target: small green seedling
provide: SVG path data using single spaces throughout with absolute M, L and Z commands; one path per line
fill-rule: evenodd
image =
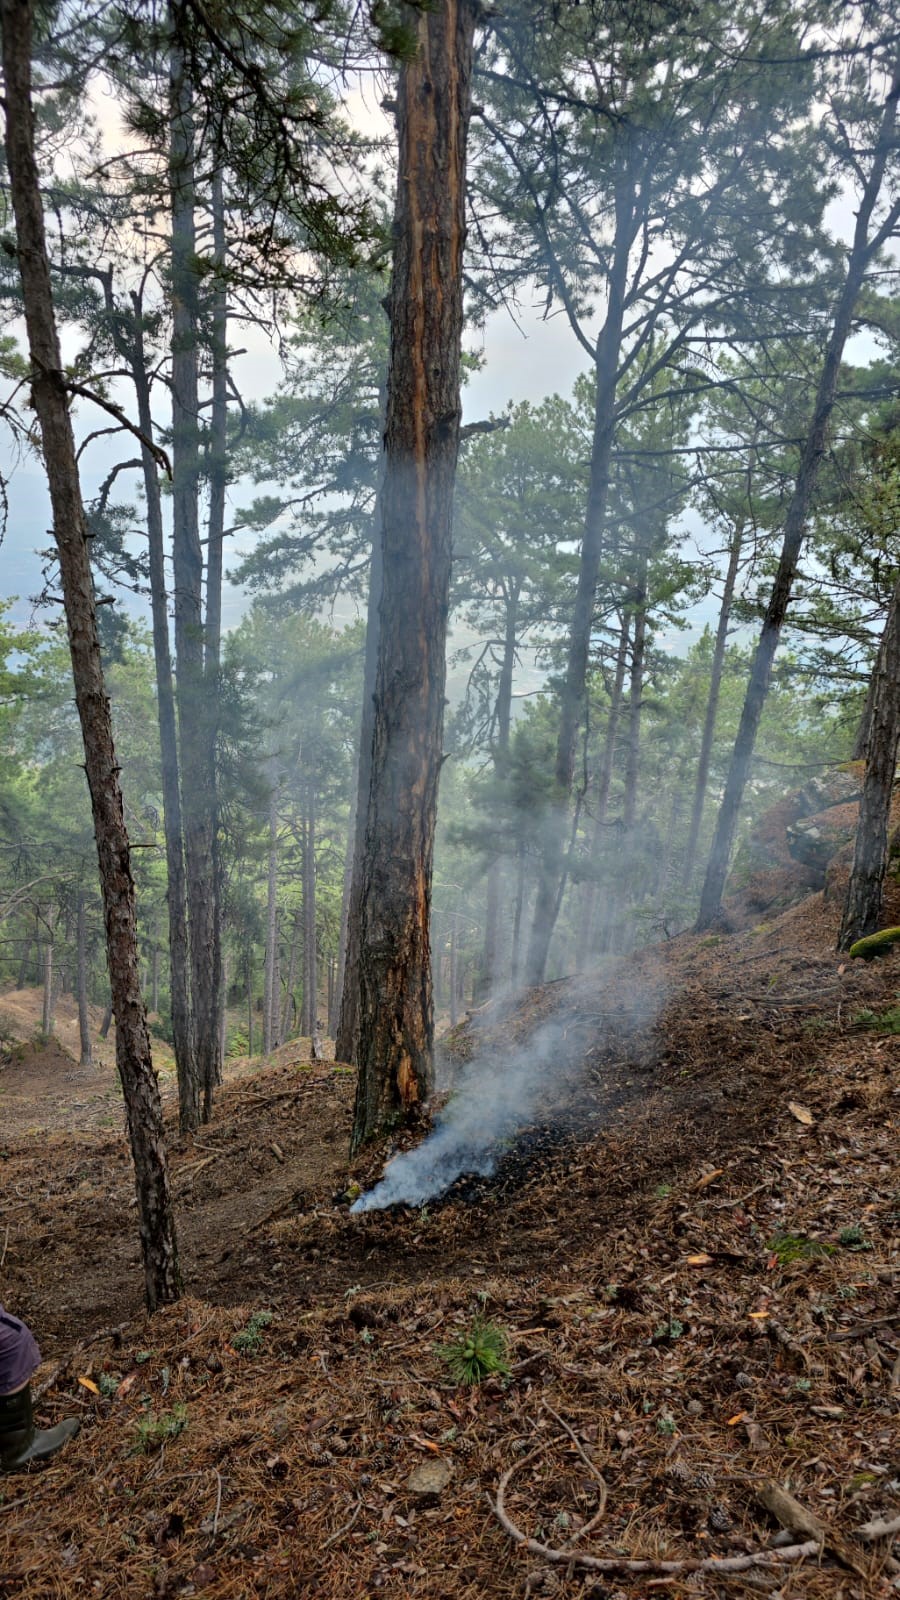
M 177 1403 L 171 1411 L 156 1414 L 149 1412 L 137 1422 L 137 1435 L 136 1451 L 143 1453 L 148 1453 L 181 1434 L 187 1426 L 188 1420 L 187 1406 Z
M 474 1385 L 491 1376 L 508 1376 L 507 1339 L 502 1330 L 480 1316 L 475 1316 L 468 1331 L 449 1343 L 438 1348 L 438 1354 L 447 1366 L 451 1377 L 457 1384 Z
M 893 1035 L 900 1034 L 900 1005 L 895 1005 L 880 1013 L 867 1008 L 860 1010 L 853 1018 L 854 1025 L 859 1028 L 884 1034 Z
M 684 1325 L 677 1317 L 671 1317 L 657 1325 L 653 1335 L 654 1341 L 675 1341 L 681 1337 L 684 1332 Z
M 873 1248 L 872 1244 L 866 1237 L 860 1225 L 856 1223 L 841 1230 L 838 1237 L 839 1245 L 846 1249 L 860 1251 L 867 1251 Z
M 273 1314 L 269 1311 L 265 1310 L 253 1313 L 246 1327 L 234 1335 L 231 1341 L 232 1348 L 240 1354 L 250 1356 L 256 1356 L 263 1348 L 262 1331 L 270 1325 L 273 1319 Z

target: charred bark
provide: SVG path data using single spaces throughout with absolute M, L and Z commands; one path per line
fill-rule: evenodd
M 134 887 L 116 754 L 97 631 L 87 531 L 54 311 L 34 144 L 31 80 L 32 15 L 28 0 L 0 0 L 8 162 L 32 376 L 32 396 L 40 427 L 50 493 L 76 699 L 81 727 L 103 898 L 110 980 L 116 1021 L 116 1058 L 124 1093 L 135 1172 L 148 1309 L 177 1298 L 181 1292 L 159 1091 L 151 1059 L 150 1039 L 138 979 L 138 949 Z
M 412 1116 L 432 1087 L 433 1021 L 429 928 L 435 817 L 442 749 L 452 504 L 460 428 L 460 364 L 467 138 L 470 118 L 475 7 L 471 0 L 446 0 L 428 11 L 409 11 L 417 40 L 416 57 L 402 66 L 398 91 L 399 170 L 394 225 L 395 244 L 390 302 L 391 348 L 386 413 L 382 524 L 383 579 L 375 694 L 372 763 L 362 864 L 358 1079 L 353 1136 L 354 1149 L 385 1127 Z
M 900 587 L 899 583 L 893 591 L 873 676 L 875 686 L 869 724 L 865 777 L 860 802 L 853 863 L 838 940 L 838 950 L 848 950 L 853 943 L 876 930 L 880 918 L 887 857 L 890 810 L 900 736 Z

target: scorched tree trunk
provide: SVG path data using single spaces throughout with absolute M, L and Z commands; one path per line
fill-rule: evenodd
M 435 816 L 442 749 L 452 504 L 460 426 L 460 360 L 466 167 L 475 12 L 472 0 L 444 0 L 427 10 L 407 12 L 417 40 L 416 55 L 401 68 L 397 109 L 399 160 L 390 305 L 391 345 L 386 411 L 382 523 L 383 580 L 374 708 L 371 774 L 363 848 L 360 914 L 358 1081 L 352 1147 L 414 1114 L 432 1085 L 433 1014 L 429 930 Z

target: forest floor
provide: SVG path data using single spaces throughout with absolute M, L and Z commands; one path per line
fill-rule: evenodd
M 463 1179 L 426 1207 L 350 1216 L 345 1189 L 378 1179 L 385 1149 L 347 1165 L 353 1075 L 336 1063 L 310 1063 L 295 1041 L 268 1064 L 234 1062 L 208 1128 L 170 1141 L 187 1299 L 147 1320 L 143 1313 L 133 1185 L 109 1056 L 86 1079 L 62 1048 L 14 1050 L 0 1073 L 0 1300 L 32 1323 L 47 1359 L 37 1379 L 42 1417 L 82 1416 L 80 1437 L 41 1472 L 0 1480 L 0 1596 L 308 1600 L 467 1600 L 532 1595 L 610 1600 L 766 1595 L 791 1600 L 877 1600 L 895 1592 L 890 1541 L 859 1530 L 900 1513 L 900 1176 L 897 1165 L 900 958 L 844 965 L 833 953 L 837 913 L 818 897 L 736 937 L 688 935 L 476 1015 L 452 1041 L 490 1082 L 530 1049 L 537 1069 L 566 1090 L 540 1103 L 491 1178 Z M 454 1384 L 443 1352 L 479 1314 L 507 1336 L 509 1372 L 468 1389 Z M 809 1552 L 789 1561 L 772 1544 L 780 1519 L 797 1523 L 797 1502 L 814 1521 L 784 1534 Z M 515 1543 L 514 1528 L 556 1553 L 556 1560 Z M 514 1467 L 505 1489 L 506 1528 L 497 1513 L 498 1483 Z

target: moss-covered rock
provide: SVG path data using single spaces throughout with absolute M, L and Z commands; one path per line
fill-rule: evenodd
M 851 958 L 857 958 L 869 961 L 888 954 L 894 945 L 900 941 L 900 927 L 891 927 L 856 941 L 850 948 L 848 953 Z

